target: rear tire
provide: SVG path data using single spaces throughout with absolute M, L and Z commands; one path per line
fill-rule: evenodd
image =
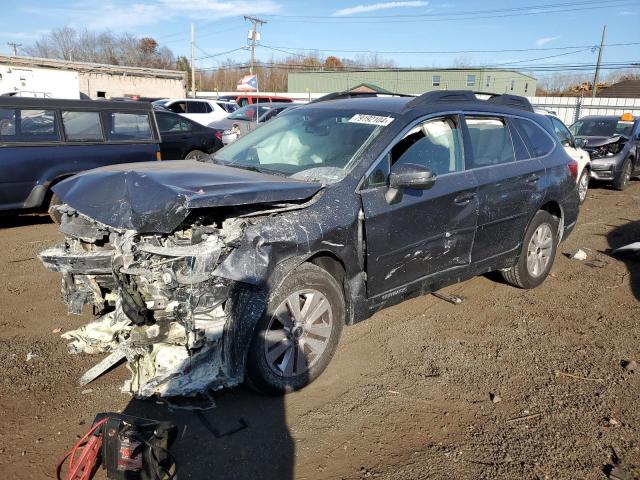
M 584 168 L 580 177 L 577 184 L 577 188 L 579 201 L 580 204 L 583 204 L 586 199 L 589 185 L 590 174 L 588 169 Z
M 208 155 L 208 154 L 200 150 L 192 150 L 186 155 L 185 160 L 200 160 Z
M 621 170 L 615 178 L 613 182 L 613 188 L 616 190 L 623 191 L 626 187 L 631 177 L 632 172 L 632 168 L 631 159 L 627 158 L 624 162 Z
M 345 301 L 342 289 L 336 279 L 325 270 L 313 264 L 305 263 L 290 273 L 271 295 L 265 314 L 257 325 L 247 358 L 247 382 L 249 386 L 263 393 L 278 395 L 303 388 L 317 378 L 327 367 L 336 349 L 346 317 Z
M 520 256 L 516 264 L 508 270 L 500 272 L 506 282 L 513 286 L 526 289 L 534 288 L 543 283 L 550 271 L 554 261 L 557 247 L 557 239 L 558 221 L 550 213 L 540 210 L 535 215 L 527 229 L 523 241 Z

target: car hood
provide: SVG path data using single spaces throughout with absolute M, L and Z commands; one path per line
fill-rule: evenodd
M 169 233 L 176 229 L 193 209 L 266 203 L 300 201 L 310 198 L 322 188 L 320 184 L 307 182 L 209 163 L 181 160 L 114 165 L 86 171 L 59 183 L 52 190 L 61 200 L 81 213 L 102 223 L 117 228 L 132 229 L 142 233 Z
M 615 143 L 619 141 L 627 142 L 628 138 L 622 135 L 615 135 L 610 137 L 604 136 L 577 136 L 576 139 L 583 139 L 587 142 L 582 148 L 587 148 L 587 149 L 599 147 L 609 144 Z

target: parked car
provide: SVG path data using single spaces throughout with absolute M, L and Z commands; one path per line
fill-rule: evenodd
M 234 104 L 231 102 L 203 99 L 172 99 L 163 103 L 159 100 L 158 104 L 173 112 L 181 115 L 205 126 L 214 121 L 219 120 L 225 117 L 234 110 Z
M 218 97 L 219 100 L 232 101 L 241 107 L 243 107 L 247 105 L 265 103 L 290 103 L 294 101 L 290 98 L 281 96 L 277 96 L 260 94 L 239 94 L 237 95 L 227 95 Z
M 30 209 L 46 207 L 57 201 L 51 190 L 52 186 L 64 179 L 79 172 L 97 167 L 119 163 L 138 162 L 160 159 L 159 138 L 150 103 L 71 100 L 13 97 L 0 97 L 0 210 Z
M 624 190 L 629 181 L 632 177 L 640 175 L 640 120 L 627 113 L 621 116 L 586 116 L 575 122 L 570 128 L 579 146 L 590 153 L 591 161 L 591 179 L 609 182 L 616 190 Z
M 364 320 L 383 308 L 486 272 L 499 271 L 507 283 L 524 289 L 539 286 L 551 271 L 558 244 L 574 229 L 579 208 L 575 185 L 578 164 L 566 154 L 547 119 L 534 113 L 527 99 L 506 94 L 484 101 L 467 91 L 433 91 L 417 97 L 356 98 L 322 101 L 292 109 L 210 156 L 207 163 L 182 161 L 112 167 L 82 173 L 57 185 L 65 242 L 39 254 L 46 267 L 74 279 L 63 283 L 64 298 L 72 312 L 90 304 L 98 315 L 95 321 L 68 334 L 73 352 L 111 352 L 84 381 L 126 357 L 134 376 L 126 387 L 137 396 L 194 394 L 205 389 L 233 386 L 245 379 L 258 390 L 277 394 L 305 387 L 328 366 L 344 326 Z
M 568 155 L 576 161 L 578 165 L 577 186 L 579 200 L 581 204 L 585 201 L 588 190 L 590 176 L 591 164 L 590 155 L 586 150 L 579 148 L 574 137 L 568 128 L 559 118 L 552 114 L 545 114 L 550 121 L 557 136 Z
M 231 143 L 241 136 L 246 134 L 266 122 L 274 118 L 287 109 L 292 107 L 292 103 L 267 103 L 262 105 L 249 105 L 240 108 L 228 116 L 224 119 L 211 123 L 207 126 L 214 129 L 218 132 L 218 135 L 224 145 Z
M 163 160 L 193 159 L 197 160 L 203 158 L 219 149 L 223 146 L 221 141 L 216 135 L 217 131 L 211 128 L 203 126 L 198 123 L 171 112 L 156 111 L 155 114 L 162 141 L 160 145 Z

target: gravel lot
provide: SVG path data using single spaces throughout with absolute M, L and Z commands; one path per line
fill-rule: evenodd
M 429 295 L 377 313 L 372 319 L 345 330 L 336 356 L 326 372 L 312 386 L 283 398 L 264 398 L 242 387 L 216 394 L 217 408 L 203 412 L 170 410 L 154 401 L 136 401 L 118 391 L 128 373 L 123 366 L 97 380 L 84 391 L 75 382 L 99 358 L 68 355 L 58 332 L 76 327 L 90 316 L 68 316 L 59 298 L 59 276 L 44 270 L 35 255 L 61 238 L 45 215 L 0 217 L 0 354 L 0 470 L 7 479 L 51 479 L 57 458 L 87 429 L 97 411 L 119 411 L 173 421 L 180 426 L 175 449 L 181 479 L 446 479 L 454 478 L 529 479 L 603 479 L 612 473 L 622 478 L 640 478 L 640 372 L 623 368 L 623 361 L 640 359 L 640 257 L 611 256 L 609 249 L 640 240 L 640 182 L 633 182 L 624 193 L 597 187 L 590 192 L 573 235 L 560 246 L 551 277 L 537 290 L 517 290 L 489 277 L 479 277 L 447 289 L 466 298 L 463 304 L 455 306 Z M 580 263 L 563 254 L 583 248 L 589 257 Z

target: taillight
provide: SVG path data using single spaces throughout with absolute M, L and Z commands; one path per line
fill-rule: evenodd
M 156 153 L 156 159 L 157 161 L 161 161 L 162 159 L 161 153 L 162 152 L 158 151 Z
M 567 164 L 569 171 L 571 175 L 574 179 L 577 179 L 578 175 L 578 162 L 575 160 L 571 159 Z
M 217 130 L 214 135 L 215 135 L 215 136 L 218 140 L 222 140 L 222 138 L 223 132 L 221 130 Z

